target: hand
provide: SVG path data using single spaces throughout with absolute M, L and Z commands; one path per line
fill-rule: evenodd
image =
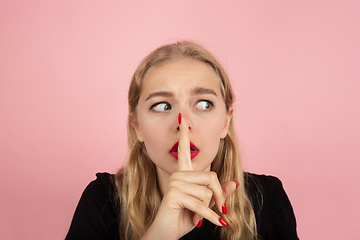
M 164 196 L 156 217 L 153 223 L 146 233 L 143 239 L 178 239 L 193 229 L 204 217 L 216 225 L 221 226 L 227 224 L 218 214 L 211 210 L 212 205 L 216 205 L 217 209 L 222 213 L 226 197 L 232 193 L 236 188 L 236 184 L 233 180 L 220 184 L 218 180 L 217 175 L 213 172 L 194 172 L 191 164 L 190 149 L 189 128 L 186 119 L 183 118 L 180 125 L 180 133 L 178 151 L 178 168 L 176 172 L 171 175 L 167 190 Z

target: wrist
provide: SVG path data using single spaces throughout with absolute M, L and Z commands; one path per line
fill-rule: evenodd
M 157 240 L 161 239 L 172 240 L 178 240 L 178 238 L 176 238 L 176 234 L 172 233 L 166 229 L 164 229 L 164 226 L 163 226 L 158 227 L 155 220 L 152 224 L 141 239 L 139 240 Z

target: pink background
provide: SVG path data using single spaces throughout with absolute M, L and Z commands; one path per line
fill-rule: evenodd
M 64 239 L 76 205 L 83 190 L 99 171 L 114 172 L 124 162 L 126 145 L 126 94 L 130 78 L 139 61 L 154 48 L 177 39 L 193 39 L 205 45 L 220 59 L 231 77 L 237 96 L 235 118 L 245 165 L 247 171 L 276 175 L 281 179 L 293 205 L 297 219 L 299 238 L 313 240 L 357 239 L 360 220 L 359 153 L 360 141 L 360 26 L 360 5 L 358 1 L 308 1 L 214 1 L 170 1 L 166 0 L 144 1 L 80 1 L 15 0 L 0 2 L 0 188 L 0 239 Z

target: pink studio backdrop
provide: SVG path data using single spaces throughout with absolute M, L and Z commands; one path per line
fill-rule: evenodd
M 179 39 L 193 39 L 203 44 L 215 53 L 228 71 L 236 92 L 235 118 L 246 171 L 275 175 L 281 179 L 293 205 L 297 219 L 299 238 L 313 240 L 357 239 L 360 220 L 360 193 L 358 183 L 360 152 L 360 67 L 360 28 L 359 1 L 279 1 L 168 1 L 164 0 L 148 1 L 76 1 L 15 0 L 0 2 L 0 213 L 0 239 L 64 239 L 76 205 L 83 190 L 99 171 L 115 172 L 125 159 L 126 139 L 127 88 L 133 71 L 141 59 L 157 46 Z

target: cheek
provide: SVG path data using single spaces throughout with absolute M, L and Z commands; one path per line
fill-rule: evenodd
M 145 121 L 140 124 L 141 130 L 146 148 L 151 158 L 154 152 L 155 153 L 163 149 L 166 144 L 167 141 L 166 136 L 166 127 L 164 124 L 160 124 L 158 121 L 154 121 L 148 120 L 149 121 Z
M 214 159 L 217 153 L 219 148 L 220 138 L 216 138 L 218 139 L 214 139 L 213 142 L 212 140 L 209 146 L 209 153 L 208 153 L 210 158 L 213 159 Z
M 208 139 L 220 139 L 221 137 L 222 130 L 224 126 L 224 121 L 226 121 L 222 118 L 218 117 L 216 115 L 209 119 L 208 119 L 205 121 L 200 122 L 199 127 L 200 125 L 200 131 L 203 133 L 201 134 L 207 136 Z
M 216 155 L 218 151 L 221 135 L 223 125 L 223 121 L 217 120 L 219 119 L 214 119 L 213 121 L 209 121 L 206 123 L 202 123 L 201 128 L 201 132 L 200 134 L 202 143 L 205 144 L 206 148 L 206 152 L 207 158 L 209 158 L 213 159 Z
M 162 134 L 162 133 L 157 125 L 158 124 L 153 124 L 149 121 L 147 122 L 145 122 L 139 126 L 141 126 L 141 131 L 143 135 L 145 144 L 146 143 L 156 143 L 156 141 L 153 141 L 157 138 L 155 137 Z

